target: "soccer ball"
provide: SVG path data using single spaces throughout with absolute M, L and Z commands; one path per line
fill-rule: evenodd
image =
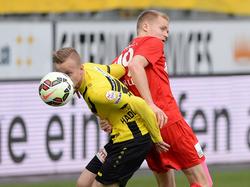
M 57 72 L 50 72 L 42 78 L 42 79 L 39 86 L 39 94 L 42 100 L 47 104 L 53 106 L 62 106 L 69 102 L 72 98 L 74 93 L 74 90 L 73 83 L 69 76 L 63 73 Z

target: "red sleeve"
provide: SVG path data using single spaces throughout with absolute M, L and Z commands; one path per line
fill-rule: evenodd
M 136 55 L 140 55 L 145 57 L 148 61 L 149 63 L 153 64 L 157 62 L 163 54 L 164 53 L 163 50 L 164 45 L 162 41 L 160 39 L 153 37 L 151 37 L 143 41 L 135 52 L 134 56 Z

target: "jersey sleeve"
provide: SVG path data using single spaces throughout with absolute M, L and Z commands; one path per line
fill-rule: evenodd
M 164 52 L 163 49 L 164 45 L 162 41 L 160 39 L 153 37 L 150 38 L 146 40 L 142 43 L 141 44 L 136 51 L 134 55 L 139 55 L 143 56 L 147 59 L 149 63 L 154 64 L 158 61 Z
M 141 116 L 141 117 L 144 121 L 144 123 L 150 134 L 152 141 L 155 143 L 163 141 L 161 136 L 160 131 L 158 127 L 157 121 L 154 113 L 144 100 L 139 97 L 133 96 L 130 97 L 130 101 L 129 103 L 133 111 L 134 111 Z
M 122 65 L 118 64 L 104 65 L 98 64 L 94 64 L 98 67 L 104 71 L 110 74 L 116 78 L 119 79 L 124 76 L 126 72 L 125 68 Z
M 107 66 L 110 68 L 110 72 L 109 72 L 110 74 L 118 79 L 119 79 L 125 75 L 126 71 L 124 67 L 120 64 L 112 64 Z
M 144 100 L 139 97 L 138 97 L 131 95 L 130 96 L 127 94 L 115 91 L 107 91 L 104 94 L 99 92 L 97 97 L 96 98 L 95 102 L 101 102 L 101 104 L 108 105 L 113 108 L 119 110 L 121 110 L 129 105 L 134 112 L 139 115 L 144 121 L 144 123 L 146 127 L 150 134 L 151 138 L 154 143 L 160 142 L 163 140 L 162 139 L 159 128 L 158 127 L 156 118 L 154 113 Z

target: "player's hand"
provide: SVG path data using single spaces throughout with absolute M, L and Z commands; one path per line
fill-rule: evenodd
M 150 104 L 151 109 L 152 109 L 156 116 L 159 127 L 160 128 L 161 128 L 167 123 L 168 119 L 168 118 L 164 112 L 158 107 L 154 104 Z
M 104 119 L 99 119 L 99 124 L 101 129 L 106 132 L 109 133 L 111 133 L 112 129 L 112 127 L 108 120 Z
M 165 152 L 169 151 L 170 145 L 163 141 L 161 142 L 159 142 L 155 143 L 156 150 L 159 152 Z

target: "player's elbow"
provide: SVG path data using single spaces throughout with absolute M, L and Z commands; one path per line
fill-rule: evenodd
M 129 63 L 128 66 L 127 66 L 129 71 L 131 72 L 132 70 L 132 72 L 136 71 L 138 64 L 134 63 Z
M 129 72 L 134 73 L 141 72 L 139 71 L 144 69 L 144 66 L 139 63 L 132 63 L 134 62 L 128 64 L 128 68 Z

